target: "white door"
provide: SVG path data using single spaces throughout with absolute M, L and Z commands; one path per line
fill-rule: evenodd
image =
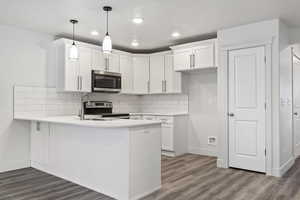
M 194 50 L 194 68 L 205 68 L 212 67 L 215 65 L 214 62 L 214 44 L 212 43 L 210 44 L 209 44 L 197 47 Z
M 299 156 L 300 154 L 300 60 L 298 61 L 295 59 L 294 58 L 295 62 L 293 64 L 293 92 L 294 100 L 293 98 L 294 105 L 293 109 L 294 115 L 294 152 L 295 156 Z
M 150 56 L 150 93 L 162 93 L 163 91 L 164 72 L 164 55 L 153 55 L 155 56 Z
M 133 91 L 133 70 L 132 61 L 132 57 L 123 55 L 121 55 L 120 58 L 120 72 L 122 75 L 122 93 L 132 93 Z
M 133 62 L 134 78 L 133 76 L 134 84 L 134 93 L 139 94 L 144 94 L 148 93 L 149 85 L 149 57 L 145 57 L 141 56 L 142 57 L 133 57 Z
M 120 59 L 118 54 L 111 54 L 110 56 L 109 54 L 108 61 L 108 71 L 111 72 L 115 72 L 119 73 L 120 71 Z
M 255 47 L 257 48 L 252 48 L 230 51 L 229 54 L 229 166 L 231 167 L 244 169 L 261 172 L 265 172 L 265 58 L 264 47 Z
M 174 53 L 174 70 L 177 71 L 189 69 L 193 66 L 190 65 L 192 64 L 191 59 L 192 61 L 192 53 L 193 53 L 192 49 L 185 49 L 181 50 L 176 50 Z
M 80 91 L 85 92 L 91 92 L 91 62 L 92 58 L 91 49 L 86 47 L 79 47 L 80 57 L 79 57 L 80 75 Z

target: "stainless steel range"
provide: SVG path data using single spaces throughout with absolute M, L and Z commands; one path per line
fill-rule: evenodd
M 101 120 L 105 121 L 106 120 L 125 119 L 129 119 L 130 117 L 129 113 L 113 113 L 113 106 L 112 102 L 104 101 L 87 101 L 83 103 L 84 117 L 85 120 Z

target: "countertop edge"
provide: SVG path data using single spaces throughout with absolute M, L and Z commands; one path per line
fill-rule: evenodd
M 103 128 L 128 128 L 146 126 L 157 125 L 161 125 L 161 122 L 157 121 L 141 121 L 140 123 L 124 124 L 111 124 L 111 123 L 107 125 L 100 124 L 96 124 L 98 122 L 95 122 L 95 124 L 80 123 L 82 121 L 77 122 L 67 121 L 51 119 L 48 119 L 51 117 L 14 117 L 14 120 L 33 121 L 45 122 L 50 123 L 64 124 L 69 125 L 82 126 L 86 127 Z

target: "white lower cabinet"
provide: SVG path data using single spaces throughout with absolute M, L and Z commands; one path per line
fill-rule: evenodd
M 31 154 L 31 161 L 32 165 L 38 165 L 42 167 L 44 167 L 48 164 L 49 156 L 48 148 L 49 144 L 49 135 L 50 133 L 49 128 L 49 124 L 47 123 L 33 122 L 31 124 L 31 150 L 30 148 Z
M 174 131 L 172 126 L 168 126 L 162 125 L 162 150 L 170 151 L 174 151 L 174 140 L 173 135 L 174 137 Z
M 131 119 L 146 120 L 152 120 L 161 121 L 162 125 L 161 126 L 161 144 L 162 154 L 168 156 L 176 156 L 181 155 L 188 152 L 187 145 L 187 130 L 188 116 L 184 115 L 168 116 L 140 114 L 138 115 L 133 115 L 129 118 Z

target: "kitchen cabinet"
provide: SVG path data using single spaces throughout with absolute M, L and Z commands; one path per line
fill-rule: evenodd
M 92 54 L 91 53 L 91 49 L 86 47 L 79 47 L 80 56 L 79 57 L 79 72 L 78 76 L 79 82 L 78 88 L 80 92 L 91 92 L 91 58 Z
M 181 73 L 177 72 L 174 71 L 173 62 L 173 56 L 168 53 L 162 53 L 158 54 L 154 54 L 150 55 L 150 94 L 172 93 L 181 93 Z
M 120 72 L 122 75 L 122 93 L 133 93 L 133 74 L 132 57 L 130 56 L 124 55 L 120 55 Z
M 33 122 L 31 124 L 31 138 L 30 136 L 31 144 L 31 162 L 35 164 L 35 165 L 44 166 L 48 164 L 49 156 L 48 148 L 49 144 L 49 137 L 50 133 L 49 128 L 49 124 L 47 123 Z
M 174 69 L 175 71 L 179 71 L 189 69 L 192 67 L 192 58 L 193 50 L 191 49 L 183 49 L 181 50 L 176 50 L 174 53 Z
M 164 71 L 165 65 L 165 56 L 163 55 L 151 55 L 150 58 L 150 93 L 160 93 L 164 92 L 165 70 Z
M 171 47 L 173 51 L 174 57 L 174 67 L 175 71 L 186 71 L 198 69 L 208 68 L 212 68 L 217 66 L 217 41 L 216 39 L 212 39 L 210 40 L 202 41 L 193 43 L 176 46 Z
M 181 155 L 188 152 L 187 145 L 187 131 L 188 116 L 186 115 L 176 115 L 166 116 L 151 114 L 144 114 L 140 113 L 142 114 L 134 114 L 130 116 L 130 119 L 149 120 L 161 121 L 161 144 L 162 154 L 168 156 L 176 156 Z
M 173 55 L 166 55 L 165 58 L 164 78 L 165 79 L 164 84 L 164 92 L 167 93 L 181 93 L 182 91 L 182 75 L 180 72 L 176 72 L 174 69 Z
M 134 92 L 132 93 L 139 94 L 147 94 L 149 91 L 150 87 L 149 76 L 149 56 L 134 56 L 133 59 L 133 78 Z
M 120 56 L 118 54 L 114 53 L 107 55 L 107 66 L 106 71 L 112 72 L 116 72 L 119 73 L 120 71 Z
M 77 44 L 79 53 L 79 58 L 76 60 L 69 59 L 69 53 L 72 42 L 71 40 L 62 39 L 54 42 L 56 53 L 56 57 L 57 79 L 57 88 L 59 91 L 74 92 L 91 92 L 91 76 L 92 54 L 92 49 L 88 46 Z
M 108 54 L 108 55 L 103 54 L 102 50 L 99 46 L 99 48 L 92 48 L 92 61 L 91 65 L 93 70 L 99 70 L 113 72 L 120 72 L 120 58 L 118 54 L 113 52 L 112 54 Z
M 101 47 L 97 48 L 92 48 L 92 69 L 95 70 L 105 70 L 105 57 L 102 52 Z

